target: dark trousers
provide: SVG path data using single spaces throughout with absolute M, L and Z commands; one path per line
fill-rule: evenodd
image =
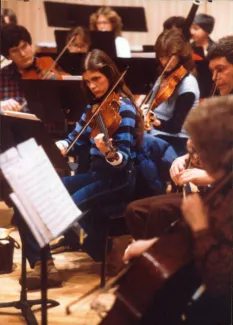
M 169 227 L 171 223 L 180 218 L 181 218 L 182 214 L 180 208 L 182 201 L 182 193 L 172 193 L 163 195 L 151 197 L 139 200 L 133 202 L 128 205 L 125 211 L 125 216 L 127 224 L 131 233 L 135 239 L 147 239 L 159 236 L 165 232 Z

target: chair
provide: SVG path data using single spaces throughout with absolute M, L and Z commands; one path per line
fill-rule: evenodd
M 169 170 L 172 163 L 177 157 L 177 155 L 171 146 L 165 141 L 159 138 L 157 138 L 145 133 L 143 139 L 143 143 L 138 153 L 136 165 L 136 181 L 135 192 L 132 200 L 141 199 L 150 196 L 159 195 L 165 193 L 166 185 L 167 181 L 170 179 Z M 110 205 L 105 207 L 103 213 L 108 217 L 108 223 L 106 228 L 104 252 L 101 266 L 100 283 L 100 287 L 104 287 L 105 283 L 106 264 L 107 256 L 107 248 L 109 236 L 120 236 L 129 234 L 123 213 L 126 207 L 129 202 L 123 202 L 117 206 L 115 205 Z

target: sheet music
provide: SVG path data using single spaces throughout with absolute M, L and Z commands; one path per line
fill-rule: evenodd
M 41 121 L 36 115 L 22 112 L 13 111 L 1 110 L 1 115 L 9 116 L 19 118 L 31 120 L 34 120 Z
M 81 215 L 81 211 L 77 207 L 70 196 L 53 167 L 42 147 L 37 145 L 33 138 L 18 145 L 17 148 L 12 148 L 0 155 L 0 165 L 4 175 L 14 191 L 14 194 L 11 195 L 12 199 L 20 211 L 41 247 L 44 246 L 67 229 Z

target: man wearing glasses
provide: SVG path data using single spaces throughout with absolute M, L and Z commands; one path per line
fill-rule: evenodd
M 12 60 L 12 63 L 0 70 L 0 82 L 1 80 L 0 94 L 1 110 L 21 111 L 21 104 L 25 101 L 24 94 L 20 91 L 19 86 L 19 81 L 22 77 L 23 72 L 32 66 L 35 60 L 32 45 L 32 41 L 31 36 L 27 30 L 23 26 L 15 25 L 7 25 L 1 28 L 1 54 L 8 59 Z

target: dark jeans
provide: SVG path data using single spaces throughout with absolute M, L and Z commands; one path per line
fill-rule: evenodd
M 116 208 L 121 204 L 123 209 L 132 198 L 135 182 L 135 176 L 132 166 L 128 166 L 125 170 L 112 173 L 104 170 L 98 171 L 94 171 L 92 170 L 87 173 L 63 178 L 63 182 L 78 207 L 83 211 L 87 211 L 84 217 L 78 221 L 87 234 L 82 248 L 96 261 L 101 261 L 103 256 L 104 251 L 106 228 L 108 221 L 108 210 L 114 210 L 114 205 Z M 66 232 L 66 236 L 69 237 L 70 232 Z M 109 250 L 111 247 L 111 240 L 109 243 Z
M 84 243 L 83 248 L 91 257 L 97 261 L 101 261 L 104 248 L 105 236 L 105 227 L 108 216 L 103 212 L 108 205 L 117 205 L 125 201 L 125 205 L 131 200 L 135 182 L 134 167 L 130 164 L 123 169 L 123 170 L 107 166 L 105 166 L 97 171 L 93 170 L 89 171 L 88 173 L 65 177 L 62 180 L 77 206 L 83 211 L 88 211 L 79 222 L 80 224 L 88 235 Z M 40 247 L 18 211 L 15 209 L 15 223 L 18 227 L 21 238 L 24 243 L 26 257 L 32 268 L 36 261 L 40 259 Z M 49 248 L 46 248 L 47 258 L 51 258 Z M 101 167 L 101 161 L 97 161 L 96 168 Z
M 156 136 L 168 142 L 172 147 L 176 153 L 178 157 L 183 155 L 187 153 L 187 151 L 186 144 L 188 139 L 186 138 L 178 138 L 170 136 L 162 135 L 160 135 Z

